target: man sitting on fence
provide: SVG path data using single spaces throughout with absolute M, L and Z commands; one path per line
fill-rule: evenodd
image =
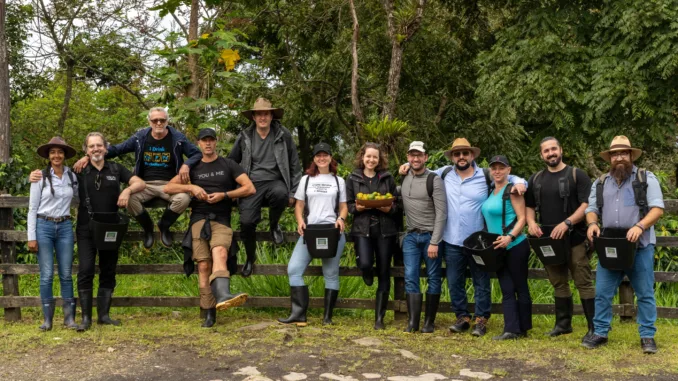
M 216 151 L 217 139 L 214 129 L 206 128 L 199 131 L 198 144 L 203 153 L 202 160 L 190 171 L 190 184 L 177 174 L 165 187 L 164 191 L 169 194 L 192 193 L 190 226 L 182 246 L 188 246 L 187 254 L 191 255 L 192 245 L 192 260 L 198 263 L 198 268 L 200 299 L 200 309 L 206 311 L 206 318 L 202 327 L 212 327 L 216 320 L 216 311 L 242 305 L 247 300 L 247 294 L 230 294 L 230 273 L 227 264 L 227 256 L 234 258 L 237 253 L 231 251 L 233 232 L 230 226 L 231 216 L 232 200 L 254 194 L 256 189 L 241 167 L 230 159 L 218 156 Z M 191 257 L 185 257 L 185 269 L 188 276 L 194 271 Z
M 256 256 L 256 227 L 261 218 L 261 207 L 268 204 L 270 230 L 275 244 L 283 244 L 284 238 L 278 223 L 286 206 L 294 207 L 295 201 L 294 196 L 302 176 L 297 149 L 290 132 L 280 122 L 284 112 L 282 108 L 273 108 L 270 101 L 260 97 L 255 103 L 253 109 L 244 111 L 240 114 L 253 122 L 249 127 L 240 132 L 229 155 L 230 159 L 241 165 L 256 187 L 257 193 L 240 201 L 241 238 L 245 245 L 247 256 L 242 272 L 245 277 L 251 275 Z
M 635 250 L 635 258 L 631 267 L 619 270 L 627 265 L 617 266 L 607 260 L 621 260 L 623 248 L 611 247 L 597 248 L 599 260 L 596 276 L 596 284 L 594 333 L 584 338 L 582 345 L 590 349 L 596 348 L 607 343 L 612 317 L 612 300 L 625 275 L 628 277 L 636 294 L 638 307 L 637 320 L 641 347 L 644 353 L 657 353 L 655 340 L 657 311 L 654 290 L 654 248 L 657 240 L 653 226 L 663 214 L 664 204 L 660 185 L 654 174 L 633 164 L 643 152 L 639 148 L 633 148 L 627 136 L 615 136 L 609 150 L 599 153 L 603 159 L 611 163 L 610 170 L 593 183 L 586 212 L 589 240 L 606 236 L 607 230 L 622 229 L 627 241 L 638 244 Z M 602 235 L 599 223 L 599 215 L 602 222 Z M 602 265 L 604 259 L 606 263 L 607 268 Z
M 130 152 L 135 152 L 135 163 L 134 174 L 143 179 L 147 185 L 144 191 L 133 195 L 130 199 L 127 208 L 129 212 L 138 222 L 145 232 L 143 243 L 146 248 L 151 248 L 154 242 L 153 229 L 153 222 L 143 204 L 155 198 L 161 198 L 169 203 L 158 223 L 162 244 L 168 247 L 172 245 L 173 238 L 170 230 L 171 226 L 189 205 L 190 201 L 190 195 L 183 193 L 169 195 L 163 192 L 163 186 L 178 173 L 186 183 L 189 178 L 190 167 L 196 165 L 200 160 L 202 155 L 196 146 L 189 142 L 185 135 L 168 125 L 169 115 L 163 107 L 155 107 L 149 110 L 148 119 L 150 126 L 140 130 L 127 140 L 119 144 L 109 146 L 105 159 L 111 159 Z M 73 167 L 75 172 L 79 173 L 91 159 L 88 155 L 78 161 Z M 33 171 L 31 175 L 30 182 L 37 182 L 41 177 L 40 171 Z M 183 158 L 184 154 L 187 158 L 185 162 Z

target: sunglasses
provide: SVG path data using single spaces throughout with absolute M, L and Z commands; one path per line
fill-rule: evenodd
M 469 151 L 463 150 L 465 151 L 456 151 L 452 153 L 452 156 L 456 158 L 456 157 L 465 156 L 470 156 L 471 152 Z
M 154 119 L 150 120 L 151 123 L 156 124 L 163 124 L 168 121 L 166 120 L 168 119 Z
M 95 183 L 94 181 L 95 189 L 98 191 L 100 189 L 101 185 L 100 173 L 97 173 L 96 177 L 95 178 Z

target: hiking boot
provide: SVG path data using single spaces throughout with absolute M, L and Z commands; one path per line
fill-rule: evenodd
M 449 327 L 450 332 L 453 333 L 461 333 L 467 331 L 470 327 L 470 317 L 468 316 L 460 316 L 453 325 Z
M 497 341 L 512 340 L 516 340 L 525 336 L 521 334 L 510 332 L 505 332 L 501 334 L 502 335 L 492 337 L 492 340 Z
M 600 336 L 593 334 L 591 335 L 584 339 L 581 345 L 589 349 L 594 349 L 606 344 L 607 344 L 609 338 Z
M 640 340 L 641 346 L 643 353 L 648 354 L 653 354 L 657 353 L 657 348 L 655 340 L 652 338 L 641 338 Z
M 486 333 L 487 329 L 486 324 L 487 326 L 488 319 L 484 317 L 476 317 L 475 320 L 475 324 L 474 328 L 471 333 L 471 335 L 478 337 L 484 336 Z

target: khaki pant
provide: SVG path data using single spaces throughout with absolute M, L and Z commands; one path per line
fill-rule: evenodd
M 575 285 L 579 292 L 581 299 L 591 299 L 595 297 L 595 289 L 593 285 L 593 281 L 592 270 L 590 264 L 591 256 L 586 252 L 585 241 L 580 244 L 571 248 L 571 253 L 566 264 L 545 266 L 548 278 L 555 290 L 555 297 L 566 298 L 573 296 L 569 285 L 568 269 L 572 276 Z
M 208 261 L 212 261 L 212 249 L 219 246 L 223 247 L 228 251 L 230 248 L 233 236 L 233 232 L 231 228 L 211 220 L 210 224 L 212 235 L 209 242 L 199 236 L 206 220 L 202 220 L 195 223 L 191 227 L 192 245 L 193 253 L 192 258 L 195 262 Z
M 191 199 L 188 193 L 182 193 L 171 195 L 164 193 L 163 188 L 169 182 L 160 180 L 156 180 L 146 182 L 146 187 L 143 191 L 132 194 L 130 197 L 127 208 L 129 212 L 132 216 L 137 216 L 142 213 L 144 209 L 143 204 L 144 203 L 154 198 L 160 198 L 168 202 L 170 210 L 179 214 L 186 210 L 190 203 Z

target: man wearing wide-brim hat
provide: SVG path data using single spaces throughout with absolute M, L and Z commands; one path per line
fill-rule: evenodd
M 633 147 L 626 136 L 620 135 L 613 138 L 608 150 L 601 152 L 600 156 L 610 164 L 610 170 L 593 183 L 586 212 L 586 218 L 588 227 L 587 236 L 592 241 L 601 235 L 601 225 L 605 229 L 619 229 L 626 234 L 626 240 L 637 244 L 633 266 L 623 270 L 613 269 L 615 260 L 621 260 L 622 248 L 606 246 L 604 252 L 598 252 L 598 256 L 606 261 L 608 268 L 599 263 L 596 274 L 596 286 L 594 328 L 594 333 L 584 338 L 582 345 L 591 350 L 607 343 L 612 319 L 612 300 L 625 274 L 629 279 L 637 297 L 638 312 L 637 319 L 641 347 L 644 353 L 657 353 L 657 347 L 655 341 L 657 311 L 654 293 L 654 248 L 657 240 L 653 226 L 663 214 L 664 205 L 662 192 L 658 180 L 654 174 L 633 164 L 641 156 L 642 150 Z
M 261 218 L 261 209 L 264 205 L 269 207 L 270 230 L 275 244 L 283 244 L 284 238 L 278 222 L 286 206 L 294 206 L 294 196 L 302 175 L 296 146 L 289 130 L 284 127 L 280 120 L 284 113 L 284 109 L 273 107 L 270 101 L 264 98 L 258 98 L 251 109 L 244 111 L 240 114 L 252 122 L 239 134 L 230 153 L 229 158 L 240 164 L 255 185 L 256 193 L 240 200 L 240 212 L 241 236 L 246 248 L 247 258 L 242 270 L 242 276 L 249 276 L 252 272 L 252 267 L 256 257 L 256 227 Z
M 464 240 L 473 233 L 484 229 L 484 221 L 481 211 L 482 204 L 488 198 L 492 182 L 488 170 L 479 167 L 474 160 L 480 156 L 480 149 L 471 145 L 467 138 L 456 138 L 449 150 L 445 151 L 445 155 L 454 164 L 437 169 L 435 173 L 442 177 L 446 193 L 447 209 L 447 219 L 439 249 L 445 259 L 448 284 L 452 308 L 458 320 L 449 328 L 452 333 L 461 333 L 470 329 L 472 319 L 468 309 L 468 299 L 466 293 L 466 269 L 470 268 L 475 290 L 475 325 L 471 335 L 482 336 L 486 333 L 486 325 L 490 316 L 491 302 L 491 294 L 490 275 L 476 267 L 475 263 L 464 253 L 463 244 Z M 528 183 L 523 179 L 509 174 L 509 181 L 514 184 L 515 192 L 523 194 Z M 400 168 L 400 175 L 407 174 L 408 165 Z

